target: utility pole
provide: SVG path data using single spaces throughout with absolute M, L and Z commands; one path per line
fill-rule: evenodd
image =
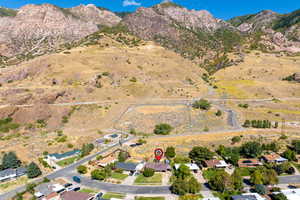
M 285 128 L 285 120 L 286 119 L 282 118 L 281 130 L 281 134 L 284 135 L 285 131 L 284 132 Z

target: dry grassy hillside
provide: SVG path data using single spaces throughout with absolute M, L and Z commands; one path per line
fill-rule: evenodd
M 72 148 L 80 147 L 83 143 L 92 142 L 103 135 L 101 131 L 113 128 L 115 120 L 126 110 L 131 102 L 142 103 L 154 99 L 171 99 L 199 97 L 207 93 L 207 87 L 201 77 L 204 71 L 196 65 L 180 56 L 153 43 L 140 41 L 134 45 L 125 45 L 119 37 L 103 35 L 100 40 L 90 46 L 82 46 L 59 53 L 40 57 L 16 66 L 0 69 L 0 119 L 10 116 L 17 123 L 22 126 L 16 130 L 5 133 L 0 133 L 0 151 L 15 150 L 25 161 L 40 157 L 43 151 L 54 152 L 60 151 L 62 152 Z M 76 103 L 91 102 L 106 102 L 95 105 L 76 105 Z M 59 132 L 66 136 L 66 141 L 59 143 Z M 50 104 L 75 103 L 74 105 L 60 106 Z M 20 105 L 32 105 L 29 107 L 20 107 Z M 131 37 L 125 39 L 123 35 L 122 40 L 131 40 Z
M 246 98 L 257 98 L 300 97 L 300 84 L 286 81 L 282 81 L 282 79 L 296 72 L 300 72 L 300 57 L 295 57 L 279 56 L 275 54 L 267 54 L 259 52 L 252 52 L 246 55 L 244 62 L 234 66 L 218 71 L 215 75 L 217 82 L 218 90 L 219 94 L 226 93 L 227 97 Z

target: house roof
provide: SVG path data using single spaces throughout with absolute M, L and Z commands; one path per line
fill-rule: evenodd
M 257 159 L 240 159 L 238 162 L 239 167 L 249 167 L 261 165 L 263 164 Z
M 47 196 L 52 193 L 54 192 L 58 192 L 66 188 L 63 188 L 65 187 L 59 184 L 48 183 L 45 183 L 41 184 L 35 187 L 35 192 L 36 190 L 35 196 Z
M 57 159 L 60 159 L 72 156 L 77 154 L 80 153 L 80 150 L 74 150 L 72 151 L 71 151 L 60 154 L 59 153 L 49 154 L 49 156 L 54 157 Z
M 11 168 L 0 171 L 0 177 L 5 177 L 13 175 L 17 176 L 21 176 L 25 174 L 26 174 L 27 170 L 26 168 L 20 167 L 16 169 L 11 169 Z
M 287 159 L 281 157 L 280 155 L 274 153 L 272 154 L 264 155 L 263 157 L 266 161 L 270 162 L 279 161 L 286 161 Z
M 220 160 L 215 159 L 211 160 L 208 160 L 204 161 L 204 162 L 206 166 L 207 167 L 211 168 L 216 167 L 227 167 L 228 165 L 224 160 Z
M 136 163 L 126 162 L 128 163 L 121 162 L 117 162 L 116 164 L 116 168 L 118 169 L 122 169 L 126 171 L 136 171 L 136 167 L 139 165 Z
M 113 156 L 109 156 L 107 157 L 106 157 L 98 161 L 97 160 L 97 165 L 103 166 L 107 166 L 106 165 L 114 162 L 115 160 L 116 162 L 116 158 Z
M 16 170 L 14 169 L 7 169 L 0 171 L 0 177 L 5 177 L 13 175 L 16 175 Z
M 58 196 L 60 195 L 55 192 L 53 192 L 51 193 L 44 198 L 42 199 L 49 200 L 50 200 L 56 197 L 60 197 Z
M 246 194 L 232 196 L 232 199 L 235 200 L 267 200 L 263 197 L 262 197 L 257 193 L 244 193 Z
M 156 171 L 166 171 L 171 169 L 170 165 L 169 164 L 161 163 L 146 163 L 145 168 L 150 168 L 155 170 Z
M 187 164 L 183 164 L 186 166 L 191 170 L 200 170 L 200 169 L 197 164 L 191 163 Z M 175 164 L 175 169 L 178 169 L 181 165 L 182 164 Z
M 61 199 L 64 200 L 87 200 L 91 198 L 92 197 L 94 196 L 87 193 L 79 192 L 72 191 L 68 191 L 61 194 Z

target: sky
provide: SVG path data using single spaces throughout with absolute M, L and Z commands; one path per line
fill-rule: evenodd
M 276 12 L 284 14 L 295 10 L 300 9 L 300 0 L 173 0 L 173 2 L 188 8 L 193 9 L 199 10 L 204 9 L 210 11 L 215 17 L 223 19 L 229 19 L 235 16 L 239 16 L 247 14 L 251 14 L 256 13 L 262 10 L 272 10 Z M 162 1 L 168 1 L 166 0 L 0 0 L 0 6 L 11 8 L 18 8 L 26 4 L 32 3 L 33 4 L 51 3 L 61 7 L 67 7 L 65 8 L 76 6 L 80 4 L 94 4 L 98 6 L 104 7 L 110 10 L 115 11 L 132 11 L 136 10 L 139 6 L 148 7 L 159 3 Z

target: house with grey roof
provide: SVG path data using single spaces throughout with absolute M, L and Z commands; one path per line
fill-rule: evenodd
M 257 193 L 244 193 L 246 194 L 236 195 L 231 197 L 232 199 L 233 200 L 265 200 L 267 199 L 263 197 Z
M 26 174 L 27 170 L 26 168 L 20 167 L 21 168 L 11 169 L 7 169 L 0 171 L 0 181 L 4 181 L 19 177 L 20 177 Z
M 147 163 L 145 164 L 145 168 L 149 168 L 155 170 L 157 172 L 165 172 L 171 170 L 171 166 L 168 164 L 164 163 L 160 163 L 156 162 L 158 163 L 152 162 L 154 163 Z
M 75 150 L 71 151 L 63 153 L 59 154 L 61 153 L 56 153 L 47 155 L 47 158 L 53 160 L 57 162 L 58 161 L 66 159 L 72 157 L 79 155 L 81 151 L 79 150 Z

